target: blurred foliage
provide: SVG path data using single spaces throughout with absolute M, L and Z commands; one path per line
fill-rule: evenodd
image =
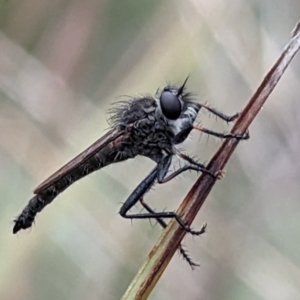
M 36 224 L 32 229 L 13 237 L 11 230 L 14 218 L 27 203 L 35 186 L 98 138 L 108 126 L 106 122 L 108 107 L 123 95 L 155 94 L 156 90 L 169 82 L 180 83 L 190 74 L 188 87 L 201 103 L 206 101 L 228 114 L 241 110 L 288 40 L 290 31 L 299 19 L 300 4 L 298 0 L 279 1 L 235 0 L 141 1 L 11 0 L 2 0 L 0 4 L 0 178 L 1 195 L 0 224 L 0 300 L 95 299 L 119 299 L 158 237 L 161 229 L 144 221 L 129 222 L 117 214 L 121 203 L 154 165 L 144 157 L 106 168 L 77 183 L 61 195 L 38 216 Z M 251 129 L 251 140 L 240 145 L 227 167 L 226 177 L 215 187 L 193 226 L 198 229 L 204 221 L 208 223 L 208 232 L 201 238 L 186 238 L 185 242 L 193 258 L 202 264 L 194 273 L 180 257 L 175 257 L 149 299 L 300 299 L 300 259 L 298 245 L 300 230 L 299 176 L 300 118 L 299 86 L 300 74 L 300 60 L 297 56 Z M 158 186 L 147 195 L 147 201 L 158 210 L 176 208 L 195 180 L 197 174 L 187 174 L 165 185 Z M 220 143 L 193 132 L 191 140 L 185 143 L 185 149 L 205 162 L 209 159 Z M 229 130 L 228 126 L 204 114 L 199 115 L 204 126 L 222 131 Z

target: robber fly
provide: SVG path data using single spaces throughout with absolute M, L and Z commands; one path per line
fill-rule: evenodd
M 171 85 L 167 86 L 154 97 L 147 96 L 119 102 L 111 111 L 110 123 L 112 128 L 98 140 L 84 151 L 39 185 L 34 191 L 35 196 L 31 199 L 20 215 L 16 218 L 13 233 L 31 227 L 37 213 L 39 213 L 61 193 L 76 181 L 95 171 L 114 163 L 120 162 L 141 155 L 147 157 L 156 162 L 156 166 L 131 194 L 121 207 L 119 212 L 122 217 L 130 219 L 156 219 L 162 227 L 166 227 L 165 219 L 175 218 L 182 228 L 191 234 L 200 235 L 206 230 L 204 225 L 200 231 L 195 231 L 185 224 L 175 212 L 156 212 L 144 202 L 143 196 L 156 182 L 160 184 L 165 183 L 187 170 L 193 170 L 205 173 L 217 179 L 218 174 L 213 174 L 202 164 L 180 151 L 177 146 L 185 140 L 193 129 L 221 138 L 249 139 L 249 134 L 222 134 L 193 124 L 201 108 L 206 109 L 211 113 L 228 122 L 235 120 L 239 115 L 228 116 L 208 106 L 192 101 L 191 94 L 185 91 L 185 87 L 188 77 L 179 88 Z M 167 175 L 174 154 L 185 160 L 187 164 L 172 173 Z M 131 214 L 127 212 L 139 201 L 148 213 Z M 184 249 L 180 246 L 179 251 L 192 267 L 196 265 L 188 256 Z

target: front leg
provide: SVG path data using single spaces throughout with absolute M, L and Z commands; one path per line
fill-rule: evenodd
M 201 104 L 201 108 L 202 107 L 206 109 L 210 112 L 218 117 L 223 120 L 227 122 L 231 122 L 235 120 L 240 114 L 241 113 L 237 113 L 231 116 L 228 116 L 219 111 L 218 110 L 211 107 L 207 105 Z

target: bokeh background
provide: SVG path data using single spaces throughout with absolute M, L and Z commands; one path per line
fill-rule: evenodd
M 155 164 L 143 157 L 106 168 L 80 181 L 62 194 L 38 216 L 34 228 L 12 236 L 13 218 L 18 215 L 31 197 L 34 188 L 57 169 L 91 144 L 107 129 L 107 109 L 123 95 L 155 94 L 157 89 L 170 82 L 180 84 L 189 74 L 188 89 L 195 94 L 199 102 L 206 102 L 228 114 L 241 110 L 279 55 L 300 15 L 300 0 L 240 0 L 184 1 L 86 0 L 1 0 L 0 5 L 0 213 L 0 300 L 97 299 L 119 299 L 160 235 L 161 229 L 144 221 L 130 222 L 117 215 L 121 204 Z M 251 128 L 251 139 L 240 144 L 227 166 L 225 178 L 216 185 L 194 223 L 193 228 L 198 228 L 205 222 L 209 223 L 207 233 L 200 238 L 186 237 L 184 242 L 194 260 L 201 263 L 201 267 L 194 271 L 176 254 L 149 299 L 249 299 L 300 299 L 300 159 L 300 58 L 298 54 Z M 197 174 L 186 174 L 164 186 L 157 186 L 147 196 L 147 202 L 158 210 L 176 208 L 197 178 Z M 203 162 L 208 161 L 221 142 L 195 132 L 184 148 Z M 199 119 L 204 126 L 223 132 L 231 129 L 227 124 L 201 112 Z M 132 210 L 141 211 L 139 205 Z

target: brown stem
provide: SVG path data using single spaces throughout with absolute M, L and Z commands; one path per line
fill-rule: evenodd
M 123 300 L 128 299 L 146 299 L 150 293 L 174 254 L 186 232 L 175 221 L 171 221 L 150 253 L 148 258 L 135 277 L 122 298 Z M 238 118 L 231 131 L 232 134 L 242 134 L 247 132 L 249 126 L 252 122 L 277 84 L 282 75 L 300 47 L 300 23 L 298 23 L 292 34 L 292 38 L 285 48 L 280 57 L 268 73 Z M 207 196 L 215 183 L 215 179 L 208 175 L 202 174 L 198 179 L 178 208 L 177 213 L 181 215 L 186 224 L 190 225 L 199 211 Z M 222 144 L 211 160 L 208 166 L 209 170 L 214 173 L 223 169 L 239 142 L 237 139 L 227 139 Z

